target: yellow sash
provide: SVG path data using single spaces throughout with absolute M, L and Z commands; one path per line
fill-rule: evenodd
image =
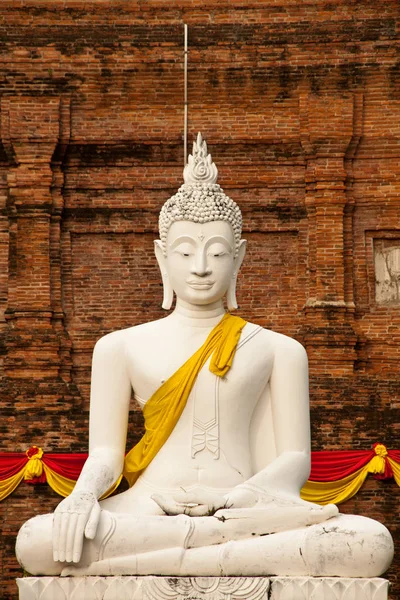
M 198 374 L 212 353 L 209 371 L 220 377 L 224 377 L 231 367 L 241 332 L 246 323 L 245 320 L 227 313 L 211 332 L 203 345 L 154 393 L 144 406 L 143 411 L 145 422 L 145 434 L 137 444 L 126 455 L 123 474 L 131 487 L 135 482 L 140 474 L 155 457 L 172 432 L 182 413 Z

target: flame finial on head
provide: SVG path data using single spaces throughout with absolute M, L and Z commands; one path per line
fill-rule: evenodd
M 192 155 L 189 155 L 187 164 L 184 169 L 183 175 L 185 184 L 206 183 L 214 184 L 217 182 L 218 172 L 216 165 L 212 162 L 212 158 L 208 151 L 206 142 L 202 137 L 200 131 L 197 136 L 197 140 L 193 142 L 193 146 Z
M 236 203 L 224 193 L 217 181 L 218 171 L 207 149 L 207 145 L 200 133 L 193 145 L 193 155 L 189 156 L 188 163 L 184 170 L 184 183 L 174 195 L 165 202 L 161 209 L 159 217 L 159 224 L 160 238 L 164 255 L 167 251 L 167 236 L 169 228 L 173 222 L 185 220 L 200 223 L 205 223 L 215 221 L 227 221 L 233 229 L 235 240 L 235 258 L 238 254 L 241 237 L 242 218 L 240 209 Z

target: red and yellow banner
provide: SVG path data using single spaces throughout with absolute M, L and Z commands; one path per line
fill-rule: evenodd
M 372 474 L 376 479 L 389 479 L 393 477 L 400 487 L 400 450 L 388 450 L 382 443 L 376 443 L 370 451 L 321 451 L 312 453 L 312 468 L 310 476 L 301 493 L 303 499 L 321 504 L 331 503 L 338 504 L 345 502 L 357 493 L 363 484 L 368 474 Z
M 84 454 L 72 454 L 44 453 L 40 447 L 33 446 L 24 453 L 0 453 L 0 501 L 10 495 L 22 481 L 29 484 L 47 483 L 56 493 L 64 497 L 68 496 L 73 489 L 88 455 Z M 104 496 L 109 496 L 119 486 L 122 476 Z
M 320 504 L 341 504 L 356 494 L 370 473 L 377 479 L 394 479 L 400 487 L 400 450 L 388 450 L 383 444 L 376 443 L 371 450 L 349 451 L 322 451 L 312 452 L 312 467 L 310 476 L 301 493 L 303 499 Z M 46 483 L 58 494 L 65 497 L 71 493 L 88 454 L 44 453 L 40 447 L 33 446 L 24 453 L 0 453 L 0 501 L 10 495 L 22 481 L 29 484 Z M 106 497 L 116 490 L 122 480 L 122 476 L 104 496 Z

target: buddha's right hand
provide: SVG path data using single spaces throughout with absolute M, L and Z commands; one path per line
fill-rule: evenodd
M 81 557 L 84 538 L 94 539 L 101 513 L 101 509 L 96 497 L 93 493 L 84 491 L 73 492 L 59 504 L 54 513 L 53 532 L 53 555 L 54 561 L 79 563 Z

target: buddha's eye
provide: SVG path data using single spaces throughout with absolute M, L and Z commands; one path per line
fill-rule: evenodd
M 208 255 L 217 258 L 230 254 L 223 244 L 219 243 L 216 243 L 209 246 L 208 251 Z
M 174 250 L 175 253 L 177 253 L 186 258 L 192 256 L 194 251 L 192 247 L 189 243 L 182 243 L 177 246 Z

